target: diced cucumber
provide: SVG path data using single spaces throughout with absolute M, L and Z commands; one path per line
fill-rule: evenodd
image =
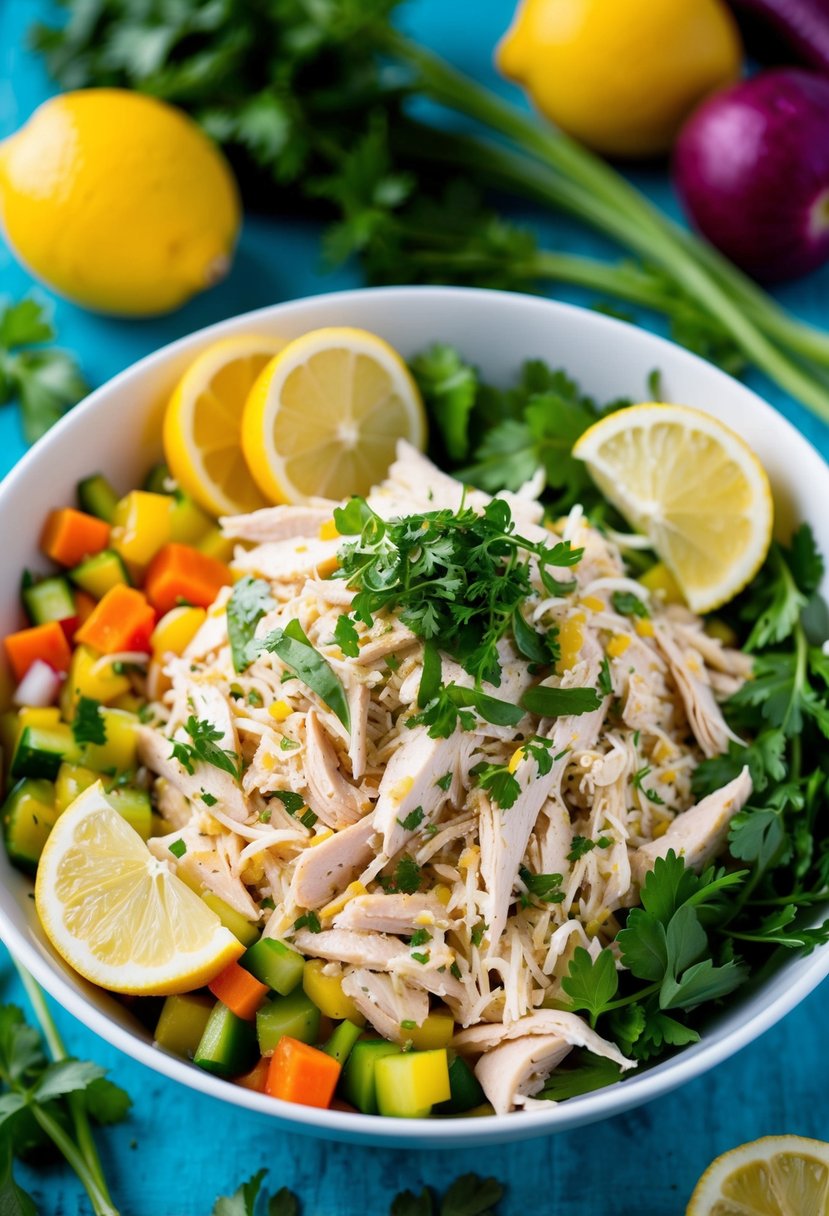
M 78 484 L 76 492 L 79 505 L 82 510 L 111 524 L 114 516 L 115 507 L 120 497 L 105 477 L 101 474 L 95 474 L 81 480 Z
M 363 1031 L 362 1027 L 356 1025 L 348 1020 L 344 1020 L 337 1025 L 327 1042 L 321 1048 L 325 1053 L 331 1055 L 339 1064 L 344 1065 Z
M 174 490 L 170 487 L 173 479 L 169 469 L 165 463 L 161 462 L 152 467 L 145 478 L 142 489 L 155 494 L 172 494 Z
M 402 1055 L 401 1049 L 397 1044 L 381 1039 L 373 1040 L 361 1040 L 355 1043 L 344 1066 L 341 1078 L 341 1087 L 344 1098 L 364 1114 L 377 1114 L 376 1065 L 386 1057 Z
M 426 1118 L 431 1112 L 433 1105 L 449 1100 L 451 1096 L 447 1052 L 445 1048 L 428 1051 L 413 1051 L 393 1056 L 385 1056 L 377 1062 L 375 1073 L 377 1107 L 381 1115 L 403 1118 Z
M 202 899 L 219 917 L 223 925 L 233 933 L 243 945 L 250 947 L 259 939 L 260 931 L 258 927 L 244 917 L 219 897 L 212 893 L 206 891 L 201 893 Z
M 62 621 L 77 617 L 77 610 L 69 584 L 66 579 L 60 576 L 53 576 L 23 587 L 22 596 L 25 611 L 33 625 L 41 625 L 53 621 Z
M 81 758 L 79 749 L 69 726 L 60 723 L 49 727 L 25 726 L 20 735 L 12 762 L 11 775 L 16 778 L 22 777 L 43 778 L 53 781 L 56 777 L 62 761 L 77 763 Z
M 99 601 L 112 587 L 120 584 L 129 585 L 130 580 L 125 566 L 120 556 L 114 550 L 106 549 L 80 563 L 69 571 L 69 577 L 76 586 L 85 591 Z
M 155 1029 L 154 1038 L 158 1045 L 180 1056 L 192 1059 L 199 1046 L 215 1003 L 212 998 L 198 994 L 170 995 L 165 1001 Z
M 239 960 L 240 964 L 261 982 L 284 997 L 292 992 L 302 981 L 305 960 L 302 955 L 276 939 L 262 937 L 246 950 L 245 954 Z
M 460 1056 L 450 1052 L 448 1071 L 449 1071 L 450 1099 L 439 1106 L 440 1113 L 455 1114 L 465 1113 L 485 1102 L 484 1092 L 468 1063 Z
M 40 779 L 23 779 L 14 786 L 3 805 L 1 814 L 4 840 L 8 856 L 13 863 L 30 873 L 34 872 L 47 838 L 57 818 L 54 787 L 51 781 Z
M 271 1054 L 282 1037 L 286 1035 L 313 1046 L 319 1036 L 320 1012 L 300 988 L 288 995 L 274 997 L 261 1006 L 256 1015 L 256 1031 L 260 1050 L 263 1055 Z
M 236 542 L 224 536 L 218 526 L 213 526 L 198 542 L 195 547 L 202 553 L 228 564 L 233 556 Z
M 217 1002 L 209 1016 L 203 1033 L 194 1054 L 194 1062 L 205 1070 L 223 1077 L 232 1077 L 248 1071 L 258 1056 L 255 1031 L 253 1024 L 238 1017 L 221 1002 Z
M 153 818 L 151 801 L 149 793 L 145 790 L 132 786 L 117 786 L 107 792 L 107 798 L 110 803 L 144 840 L 148 840 L 152 834 L 153 824 Z

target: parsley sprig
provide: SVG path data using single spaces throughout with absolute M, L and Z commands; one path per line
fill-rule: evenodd
M 228 773 L 238 781 L 241 774 L 241 761 L 235 753 L 218 745 L 218 741 L 223 737 L 222 731 L 215 727 L 209 721 L 197 719 L 192 713 L 183 725 L 190 740 L 171 740 L 172 745 L 171 758 L 175 758 L 191 774 L 195 773 L 194 764 L 201 761 Z
M 407 1190 L 396 1195 L 391 1202 L 388 1216 L 496 1216 L 496 1209 L 504 1193 L 504 1187 L 493 1178 L 486 1178 L 470 1173 L 459 1177 L 438 1197 L 429 1187 L 424 1187 L 417 1193 Z M 232 1196 L 219 1198 L 213 1209 L 212 1216 L 254 1216 L 266 1171 L 259 1171 L 239 1188 Z M 285 1186 L 268 1199 L 267 1208 L 268 1216 L 301 1216 L 302 1210 L 299 1197 Z M 404 1021 L 403 1028 L 413 1028 L 414 1022 L 410 1027 Z
M 50 345 L 56 336 L 46 307 L 29 296 L 16 303 L 8 303 L 0 307 L 0 405 L 16 400 L 19 404 L 24 437 L 27 443 L 32 443 L 42 435 L 72 406 L 87 394 L 88 387 L 73 356 Z

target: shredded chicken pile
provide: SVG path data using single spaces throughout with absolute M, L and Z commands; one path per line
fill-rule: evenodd
M 351 730 L 271 653 L 264 652 L 240 675 L 233 670 L 223 592 L 185 653 L 149 673 L 156 695 L 153 724 L 141 728 L 141 759 L 156 778 L 156 800 L 172 834 L 150 841 L 157 855 L 306 956 L 324 959 L 373 1028 L 400 1043 L 437 1003 L 450 1007 L 459 1028 L 453 1046 L 470 1057 L 489 1100 L 499 1112 L 530 1106 L 549 1073 L 575 1045 L 632 1067 L 578 1015 L 557 1010 L 572 951 L 580 944 L 594 957 L 617 936 L 617 912 L 638 902 L 638 889 L 654 859 L 673 848 L 697 869 L 723 849 L 729 822 L 752 790 L 747 770 L 728 786 L 693 806 L 689 777 L 701 758 L 725 751 L 731 736 L 717 704 L 749 675 L 748 659 L 705 633 L 701 620 L 680 606 L 666 606 L 625 573 L 618 546 L 589 524 L 577 506 L 553 531 L 542 525 L 542 507 L 530 497 L 504 494 L 522 536 L 584 548 L 573 592 L 552 597 L 540 587 L 524 609 L 537 628 L 558 628 L 562 656 L 548 684 L 599 687 L 603 667 L 613 686 L 597 711 L 543 720 L 528 714 L 517 728 L 480 723 L 445 738 L 430 738 L 425 726 L 407 727 L 420 685 L 423 646 L 411 631 L 390 615 L 361 632 L 359 656 L 346 659 L 333 640 L 336 622 L 355 594 L 333 574 L 340 540 L 332 529 L 332 504 L 273 508 L 222 521 L 224 533 L 238 541 L 233 568 L 268 581 L 277 606 L 257 624 L 257 637 L 296 618 L 347 690 Z M 367 501 L 385 519 L 461 504 L 462 486 L 403 444 L 395 465 Z M 191 775 L 171 754 L 171 739 L 187 740 L 183 725 L 191 714 L 222 732 L 219 746 L 242 757 L 242 778 L 200 761 Z M 522 792 L 509 810 L 495 805 L 471 772 L 481 761 L 511 765 Z M 492 695 L 514 703 L 538 678 L 506 639 L 499 644 L 504 679 Z M 534 735 L 551 739 L 552 769 L 544 776 L 521 752 L 521 742 Z M 561 875 L 559 903 L 527 896 L 526 874 Z M 414 892 L 388 891 L 404 855 L 422 867 Z M 648 618 L 621 615 L 612 608 L 613 591 L 629 591 L 650 607 Z M 296 791 L 317 818 L 309 828 L 273 792 Z M 472 683 L 460 666 L 443 655 L 443 680 Z M 481 508 L 488 496 L 468 490 L 464 504 Z M 174 860 L 168 845 L 180 839 L 187 851 Z

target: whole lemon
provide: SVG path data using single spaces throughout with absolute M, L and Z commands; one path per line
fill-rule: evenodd
M 42 104 L 23 127 L 0 144 L 0 220 L 10 247 L 31 272 L 58 293 L 92 310 L 123 315 L 147 315 L 170 311 L 223 276 L 229 268 L 241 220 L 237 186 L 225 158 L 189 117 L 165 103 L 138 93 L 116 89 L 88 89 L 59 95 Z
M 524 0 L 495 55 L 501 72 L 524 85 L 537 108 L 561 129 L 603 154 L 618 156 L 649 156 L 667 151 L 687 115 L 709 93 L 738 79 L 743 53 L 736 24 L 722 0 Z

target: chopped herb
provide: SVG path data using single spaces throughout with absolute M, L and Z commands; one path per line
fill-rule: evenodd
M 608 658 L 604 657 L 601 662 L 598 682 L 599 690 L 603 695 L 608 696 L 613 695 L 613 685 Z
M 427 839 L 431 839 L 439 831 L 437 823 L 429 823 L 423 828 L 422 835 Z
M 513 807 L 521 794 L 521 786 L 514 774 L 510 771 L 507 765 L 480 764 L 475 766 L 471 772 L 477 777 L 479 786 L 489 794 L 491 799 L 496 805 L 505 810 Z
M 418 928 L 412 935 L 410 941 L 410 947 L 417 947 L 423 945 L 432 940 L 432 936 L 426 928 Z
M 256 706 L 262 706 L 264 702 L 262 695 L 257 689 L 252 689 L 248 692 L 247 699 L 249 705 Z
M 521 705 L 529 711 L 541 717 L 576 716 L 599 709 L 602 702 L 595 689 L 583 687 L 566 689 L 542 685 L 538 685 L 525 692 L 521 700 Z
M 272 815 L 272 810 L 270 807 L 266 807 L 261 811 L 259 815 L 259 819 L 261 822 L 268 823 L 271 821 Z
M 452 782 L 453 776 L 451 769 L 435 780 L 435 785 L 443 791 L 447 792 Z
M 311 643 L 305 634 L 299 621 L 294 618 L 285 628 L 272 631 L 262 642 L 262 649 L 276 654 L 285 665 L 334 712 L 346 728 L 350 730 L 350 715 L 345 691 L 342 684 L 328 662 Z
M 411 811 L 403 820 L 397 819 L 397 823 L 407 831 L 414 831 L 421 823 L 424 817 L 424 812 L 422 806 L 418 806 Z
M 648 800 L 656 805 L 664 805 L 664 799 L 652 788 L 645 788 L 643 784 L 644 779 L 651 773 L 651 766 L 645 765 L 634 773 L 631 778 L 632 785 L 641 791 Z
M 187 847 L 184 841 L 179 838 L 171 843 L 168 847 L 170 852 L 179 860 L 187 851 Z
M 280 800 L 289 815 L 294 816 L 304 808 L 306 804 L 302 795 L 291 791 L 281 790 L 272 791 L 271 796 Z
M 294 923 L 293 928 L 296 931 L 306 928 L 311 932 L 315 934 L 321 932 L 321 924 L 318 916 L 315 911 L 308 911 L 300 916 Z
M 633 739 L 633 744 L 635 748 L 639 747 L 641 735 L 641 731 L 638 729 L 634 732 Z
M 412 952 L 411 955 L 412 959 L 422 965 L 426 965 L 430 959 L 430 952 Z
M 532 895 L 544 902 L 551 903 L 561 903 L 565 897 L 565 893 L 559 890 L 564 877 L 558 873 L 543 874 L 534 874 L 522 865 L 519 871 L 519 875 L 527 890 L 528 894 Z
M 615 611 L 621 615 L 647 618 L 651 615 L 646 605 L 633 593 L 617 590 L 612 593 L 611 600 Z
M 310 830 L 317 823 L 318 817 L 312 810 L 308 809 L 300 818 L 300 822 L 307 828 Z
M 337 620 L 334 632 L 334 640 L 344 655 L 353 658 L 359 656 L 359 636 L 353 621 L 348 614 L 341 614 Z
M 212 806 L 216 804 L 218 800 L 214 795 L 202 789 L 200 792 L 200 796 L 203 802 L 208 806 Z
M 154 711 L 149 704 L 143 704 L 138 708 L 137 715 L 139 720 L 142 724 L 146 724 L 152 720 L 154 716 Z
M 400 893 L 413 894 L 419 890 L 422 879 L 421 868 L 413 858 L 407 855 L 403 855 L 398 862 L 394 871 L 393 877 L 380 877 L 379 882 L 387 893 Z
M 475 948 L 480 947 L 485 933 L 489 926 L 483 921 L 478 921 L 471 931 L 470 936 L 471 943 Z
M 385 665 L 391 672 L 395 672 L 399 669 L 400 661 L 398 657 L 394 654 L 390 654 L 385 657 Z
M 520 708 L 475 689 L 462 687 L 451 683 L 440 688 L 437 694 L 425 707 L 421 713 L 410 717 L 407 721 L 407 726 L 427 725 L 430 738 L 449 737 L 459 725 L 462 730 L 474 729 L 476 722 L 474 710 L 487 721 L 499 725 L 516 725 L 524 715 Z
M 82 695 L 78 700 L 75 716 L 72 722 L 72 731 L 75 741 L 79 745 L 91 744 L 96 745 L 105 744 L 107 739 L 106 722 L 101 712 L 101 705 L 99 701 Z
M 458 980 L 462 979 L 461 978 L 461 971 L 459 966 L 457 962 L 454 960 L 449 969 L 451 975 Z
M 260 908 L 268 910 L 273 910 L 275 906 L 274 900 L 270 896 L 263 898 L 260 902 Z
M 254 640 L 255 631 L 259 622 L 275 605 L 269 584 L 263 580 L 247 576 L 235 584 L 226 608 L 227 628 L 234 668 L 238 672 L 244 671 L 255 659 L 262 645 Z
M 172 740 L 173 748 L 170 757 L 177 759 L 190 775 L 194 773 L 193 762 L 207 763 L 228 773 L 237 780 L 240 778 L 240 761 L 236 754 L 217 746 L 217 741 L 223 737 L 222 731 L 212 726 L 210 722 L 197 719 L 194 715 L 190 715 L 185 724 L 184 729 L 190 737 L 191 742 Z
M 299 743 L 285 736 L 280 739 L 280 750 L 287 751 L 296 750 L 300 745 Z
M 413 1030 L 417 1028 L 417 1024 L 414 1020 L 406 1019 L 400 1023 L 400 1027 L 405 1030 Z

